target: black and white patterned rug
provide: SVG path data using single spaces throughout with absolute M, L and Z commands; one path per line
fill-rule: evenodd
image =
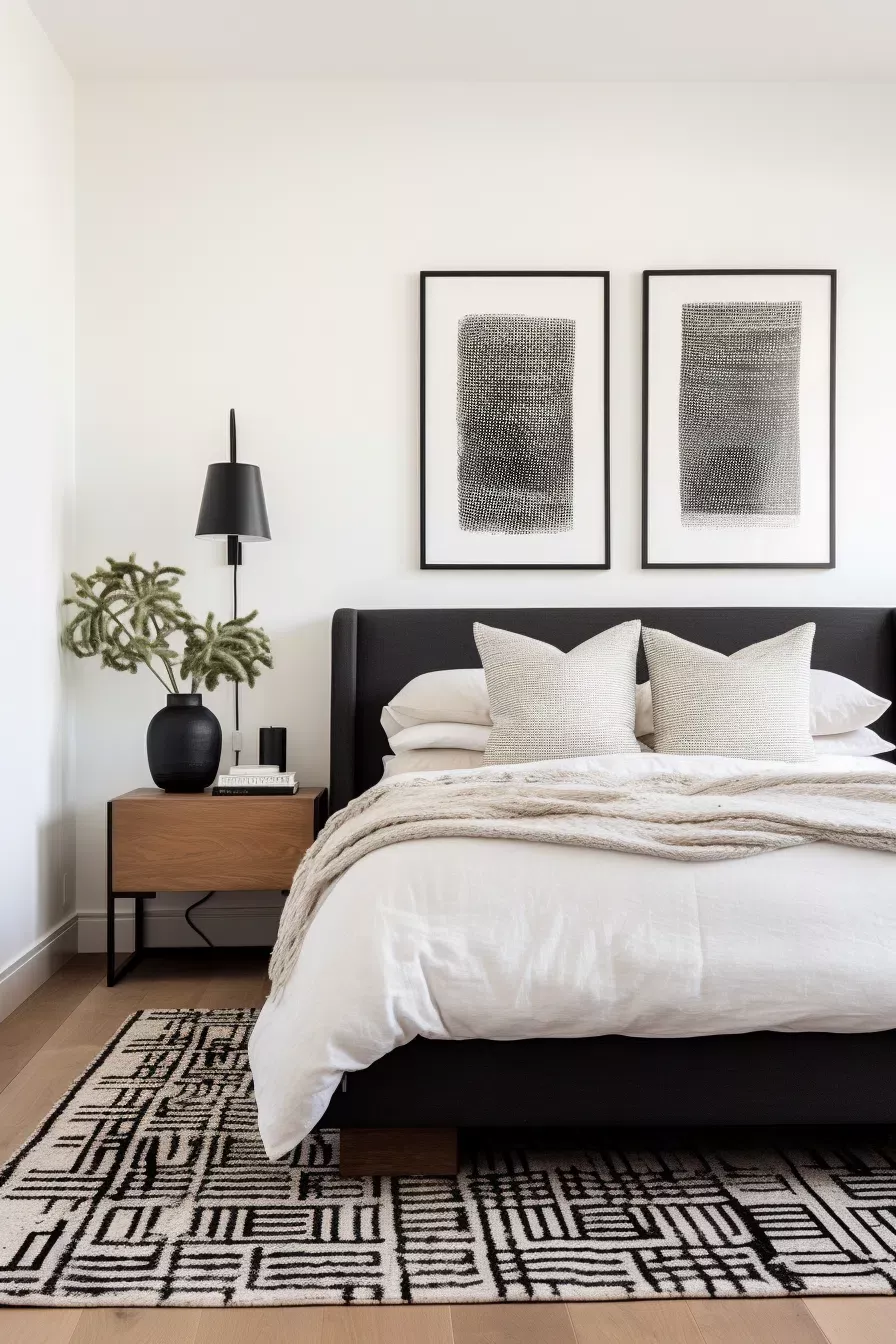
M 279 1163 L 268 1163 L 258 1137 L 246 1048 L 254 1011 L 143 1011 L 130 1019 L 25 1146 L 0 1172 L 0 1302 L 8 1304 L 180 1305 L 503 1301 L 894 1293 L 896 1289 L 896 1150 L 870 1146 L 782 1150 L 678 1148 L 668 1151 L 481 1149 L 469 1156 L 458 1179 L 341 1178 L 335 1131 L 320 1131 Z

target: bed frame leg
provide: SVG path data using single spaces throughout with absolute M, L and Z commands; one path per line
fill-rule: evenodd
M 454 1176 L 458 1170 L 457 1128 L 341 1128 L 340 1133 L 340 1173 L 346 1176 Z

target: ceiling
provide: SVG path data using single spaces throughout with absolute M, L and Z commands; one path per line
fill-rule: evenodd
M 347 0 L 79 0 L 30 0 L 30 5 L 71 71 L 77 75 L 169 77 L 262 77 L 513 80 L 896 80 L 896 0 Z

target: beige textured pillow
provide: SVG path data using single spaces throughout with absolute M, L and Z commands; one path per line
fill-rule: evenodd
M 814 738 L 835 734 L 840 735 L 866 727 L 880 718 L 890 706 L 890 702 L 844 676 L 825 670 L 813 668 L 810 672 L 810 732 Z M 647 681 L 637 685 L 635 733 L 640 740 L 653 734 L 651 683 Z
M 636 662 L 641 622 L 632 620 L 596 635 L 567 654 L 542 641 L 477 623 L 473 631 L 486 676 L 493 726 L 485 749 L 484 764 L 493 765 L 608 754 L 636 753 L 640 750 L 634 732 Z
M 728 657 L 661 630 L 643 628 L 643 638 L 652 688 L 655 749 L 662 753 L 690 755 L 717 755 L 759 760 L 803 761 L 815 759 L 816 754 L 810 733 L 810 663 L 815 624 L 809 623 L 769 640 L 749 646 Z

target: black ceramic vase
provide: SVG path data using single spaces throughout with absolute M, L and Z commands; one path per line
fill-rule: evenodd
M 156 785 L 168 792 L 181 793 L 200 792 L 214 782 L 218 770 L 222 746 L 222 731 L 218 720 L 211 710 L 203 706 L 201 694 L 168 694 L 166 707 L 157 712 L 150 722 L 147 732 L 147 753 L 150 772 Z

